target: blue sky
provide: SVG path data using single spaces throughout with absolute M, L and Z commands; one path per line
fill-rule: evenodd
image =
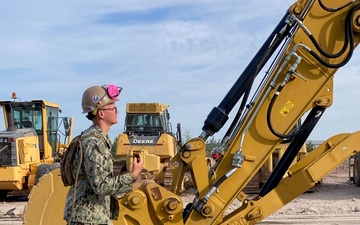
M 179 121 L 184 131 L 189 131 L 192 136 L 200 135 L 203 123 L 211 109 L 218 105 L 289 7 L 294 2 L 289 0 L 265 1 L 256 0 L 252 1 L 218 0 L 190 1 L 183 0 L 159 1 L 87 1 L 83 0 L 67 1 L 23 1 L 3 0 L 0 12 L 0 84 L 0 100 L 10 100 L 11 92 L 16 92 L 20 100 L 43 99 L 60 104 L 64 115 L 74 117 L 74 134 L 88 127 L 90 123 L 81 112 L 81 95 L 88 86 L 106 84 L 116 84 L 124 88 L 118 106 L 120 110 L 119 123 L 113 127 L 110 134 L 112 139 L 122 132 L 125 113 L 125 103 L 130 102 L 159 102 L 169 104 L 173 129 Z M 360 68 L 354 59 L 360 56 L 356 51 L 351 62 L 336 74 L 333 106 L 327 111 L 309 138 L 316 140 L 322 140 L 338 133 L 360 130 L 360 121 L 358 117 L 359 101 Z M 220 139 L 221 132 L 214 137 Z M 2 119 L 0 128 L 4 129 Z

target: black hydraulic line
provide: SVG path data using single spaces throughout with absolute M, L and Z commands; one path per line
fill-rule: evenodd
M 337 64 L 333 64 L 325 62 L 321 57 L 317 55 L 314 51 L 310 50 L 309 53 L 318 61 L 323 65 L 330 68 L 339 68 L 343 66 L 348 63 L 351 58 L 353 54 L 354 48 L 354 36 L 352 24 L 352 20 L 355 12 L 360 9 L 360 4 L 358 4 L 349 10 L 349 11 L 346 17 L 345 24 L 345 39 L 343 48 L 340 52 L 333 55 L 330 55 L 321 50 L 320 46 L 317 46 L 316 41 L 312 36 L 309 36 L 312 41 L 320 52 L 322 54 L 330 58 L 334 58 L 334 56 L 338 57 L 341 52 L 348 47 L 346 46 L 349 45 L 349 52 L 346 58 L 341 62 Z
M 253 80 L 246 90 L 243 98 L 241 103 L 239 107 L 239 109 L 234 118 L 224 137 L 229 137 L 233 131 L 241 116 L 243 112 L 246 105 L 246 103 L 250 94 L 251 88 L 254 81 L 254 78 Z
M 298 127 L 299 129 L 289 133 L 290 134 L 282 134 L 276 131 L 273 126 L 271 120 L 271 112 L 273 111 L 273 107 L 276 100 L 279 95 L 285 86 L 285 83 L 284 83 L 280 85 L 272 98 L 269 104 L 267 112 L 267 122 L 269 130 L 276 136 L 285 140 L 286 142 L 286 139 L 291 139 L 293 138 L 302 132 L 310 126 L 313 124 L 308 123 L 304 123 L 303 126 L 300 126 Z
M 315 38 L 312 34 L 308 36 L 318 51 L 324 56 L 328 58 L 335 58 L 339 57 L 344 54 L 348 46 L 351 35 L 354 35 L 349 31 L 348 26 L 345 26 L 345 34 L 344 43 L 342 48 L 338 53 L 332 54 L 325 52 L 319 44 Z
M 218 106 L 213 108 L 207 117 L 202 128 L 202 130 L 211 136 L 217 132 L 221 129 L 228 119 L 228 115 L 244 93 L 253 79 L 254 79 L 275 51 L 280 44 L 286 37 L 289 33 L 292 27 L 287 22 L 287 18 L 290 12 L 287 12 L 277 26 L 273 31 L 257 53 L 241 75 L 232 87 Z
M 216 192 L 217 191 L 219 186 L 235 172 L 238 168 L 235 167 L 230 170 L 222 176 L 221 176 L 219 180 L 216 181 L 214 185 L 211 186 L 208 192 L 205 196 L 200 199 L 199 200 L 196 204 L 194 208 L 194 210 L 200 213 L 203 208 L 203 207 L 208 201 L 212 194 Z
M 207 195 L 200 199 L 199 200 L 196 204 L 190 203 L 187 205 L 183 213 L 183 220 L 186 221 L 192 210 L 194 210 L 200 213 L 203 207 L 208 201 L 211 194 L 208 193 Z M 216 182 L 210 189 L 209 192 L 216 190 L 231 174 L 228 174 L 226 173 L 218 180 Z
M 328 56 L 339 56 L 339 52 L 340 53 L 347 48 L 348 42 L 349 44 L 349 52 L 346 58 L 341 62 L 337 64 L 331 64 L 326 62 L 312 50 L 311 49 L 309 53 L 317 60 L 322 64 L 330 68 L 339 68 L 345 65 L 351 58 L 353 54 L 354 48 L 354 36 L 352 26 L 352 22 L 351 22 L 355 12 L 360 8 L 360 4 L 354 6 L 349 12 L 346 17 L 345 24 L 345 30 L 346 32 L 344 46 L 342 50 L 334 55 L 331 55 L 324 52 L 322 52 L 322 54 L 326 54 Z M 273 127 L 271 121 L 271 116 L 272 108 L 274 104 L 275 101 L 282 90 L 285 84 L 280 85 L 278 89 L 274 95 L 270 102 L 267 113 L 267 120 L 268 126 L 271 132 L 276 136 L 284 139 L 287 138 L 291 138 L 302 132 L 303 129 L 307 129 L 306 125 L 302 127 L 298 131 L 291 133 L 287 135 L 278 133 Z M 317 45 L 317 44 L 316 39 L 312 40 L 315 45 Z M 318 47 L 316 48 L 319 50 L 322 48 Z M 310 37 L 314 38 L 311 35 Z
M 323 114 L 326 108 L 319 106 L 317 106 L 312 109 L 303 124 L 309 124 L 311 125 L 306 125 L 307 129 L 303 130 L 304 131 L 294 137 L 293 141 L 289 145 L 283 156 L 281 158 L 279 162 L 275 167 L 274 171 L 273 171 L 268 179 L 259 192 L 259 196 L 262 197 L 267 194 L 277 186 L 290 166 L 293 161 L 297 155 L 299 151 L 308 138 L 312 131 Z
M 198 212 L 201 212 L 202 209 L 205 204 L 207 203 L 208 199 L 206 196 L 202 198 L 201 198 L 196 205 L 195 204 L 194 210 Z M 227 174 L 224 175 L 218 180 L 216 182 L 211 188 L 213 188 L 217 189 L 220 185 L 221 184 L 228 178 Z
M 353 3 L 353 1 L 350 1 L 342 6 L 341 6 L 337 8 L 330 8 L 326 6 L 324 5 L 326 4 L 323 4 L 322 0 L 319 0 L 319 3 L 321 7 L 322 8 L 326 11 L 331 12 L 335 12 L 340 10 Z
M 300 119 L 290 132 L 290 134 L 297 132 L 301 127 L 301 121 Z M 293 137 L 286 137 L 280 142 L 284 144 L 289 143 L 293 140 Z

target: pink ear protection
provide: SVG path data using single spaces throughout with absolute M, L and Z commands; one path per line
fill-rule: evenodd
M 122 90 L 122 88 L 112 84 L 108 85 L 102 85 L 102 86 L 106 91 L 108 96 L 113 100 L 118 100 L 118 96 L 119 96 Z

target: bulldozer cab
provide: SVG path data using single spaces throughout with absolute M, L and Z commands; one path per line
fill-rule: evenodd
M 159 134 L 166 133 L 172 133 L 171 125 L 169 119 L 170 115 L 167 109 L 168 106 L 163 104 L 157 103 L 128 103 L 127 108 L 127 112 L 125 122 L 125 131 L 127 134 L 134 133 L 150 133 L 154 132 Z
M 59 143 L 63 141 L 65 142 L 70 133 L 69 118 L 65 117 L 60 117 L 59 115 L 61 111 L 59 105 L 49 102 L 41 100 L 33 100 L 31 101 L 17 102 L 5 101 L 1 101 L 0 104 L 3 108 L 5 126 L 7 130 L 19 129 L 34 129 L 38 136 L 40 153 L 40 159 L 42 160 L 51 159 L 56 156 L 59 150 Z M 60 126 L 64 124 L 64 132 L 60 131 Z
M 163 133 L 168 131 L 169 130 L 164 120 L 160 115 L 152 114 L 128 114 L 126 120 L 126 132 L 133 132 L 137 133 L 138 132 L 142 132 L 153 131 Z

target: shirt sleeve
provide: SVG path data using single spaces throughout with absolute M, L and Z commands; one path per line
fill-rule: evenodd
M 122 175 L 117 176 L 113 177 L 113 163 L 111 153 L 109 149 L 105 146 L 104 142 L 98 139 L 94 138 L 90 138 L 84 142 L 84 167 L 85 171 L 88 181 L 95 193 L 99 195 L 108 195 L 119 194 L 129 192 L 132 190 L 132 179 L 129 173 Z

